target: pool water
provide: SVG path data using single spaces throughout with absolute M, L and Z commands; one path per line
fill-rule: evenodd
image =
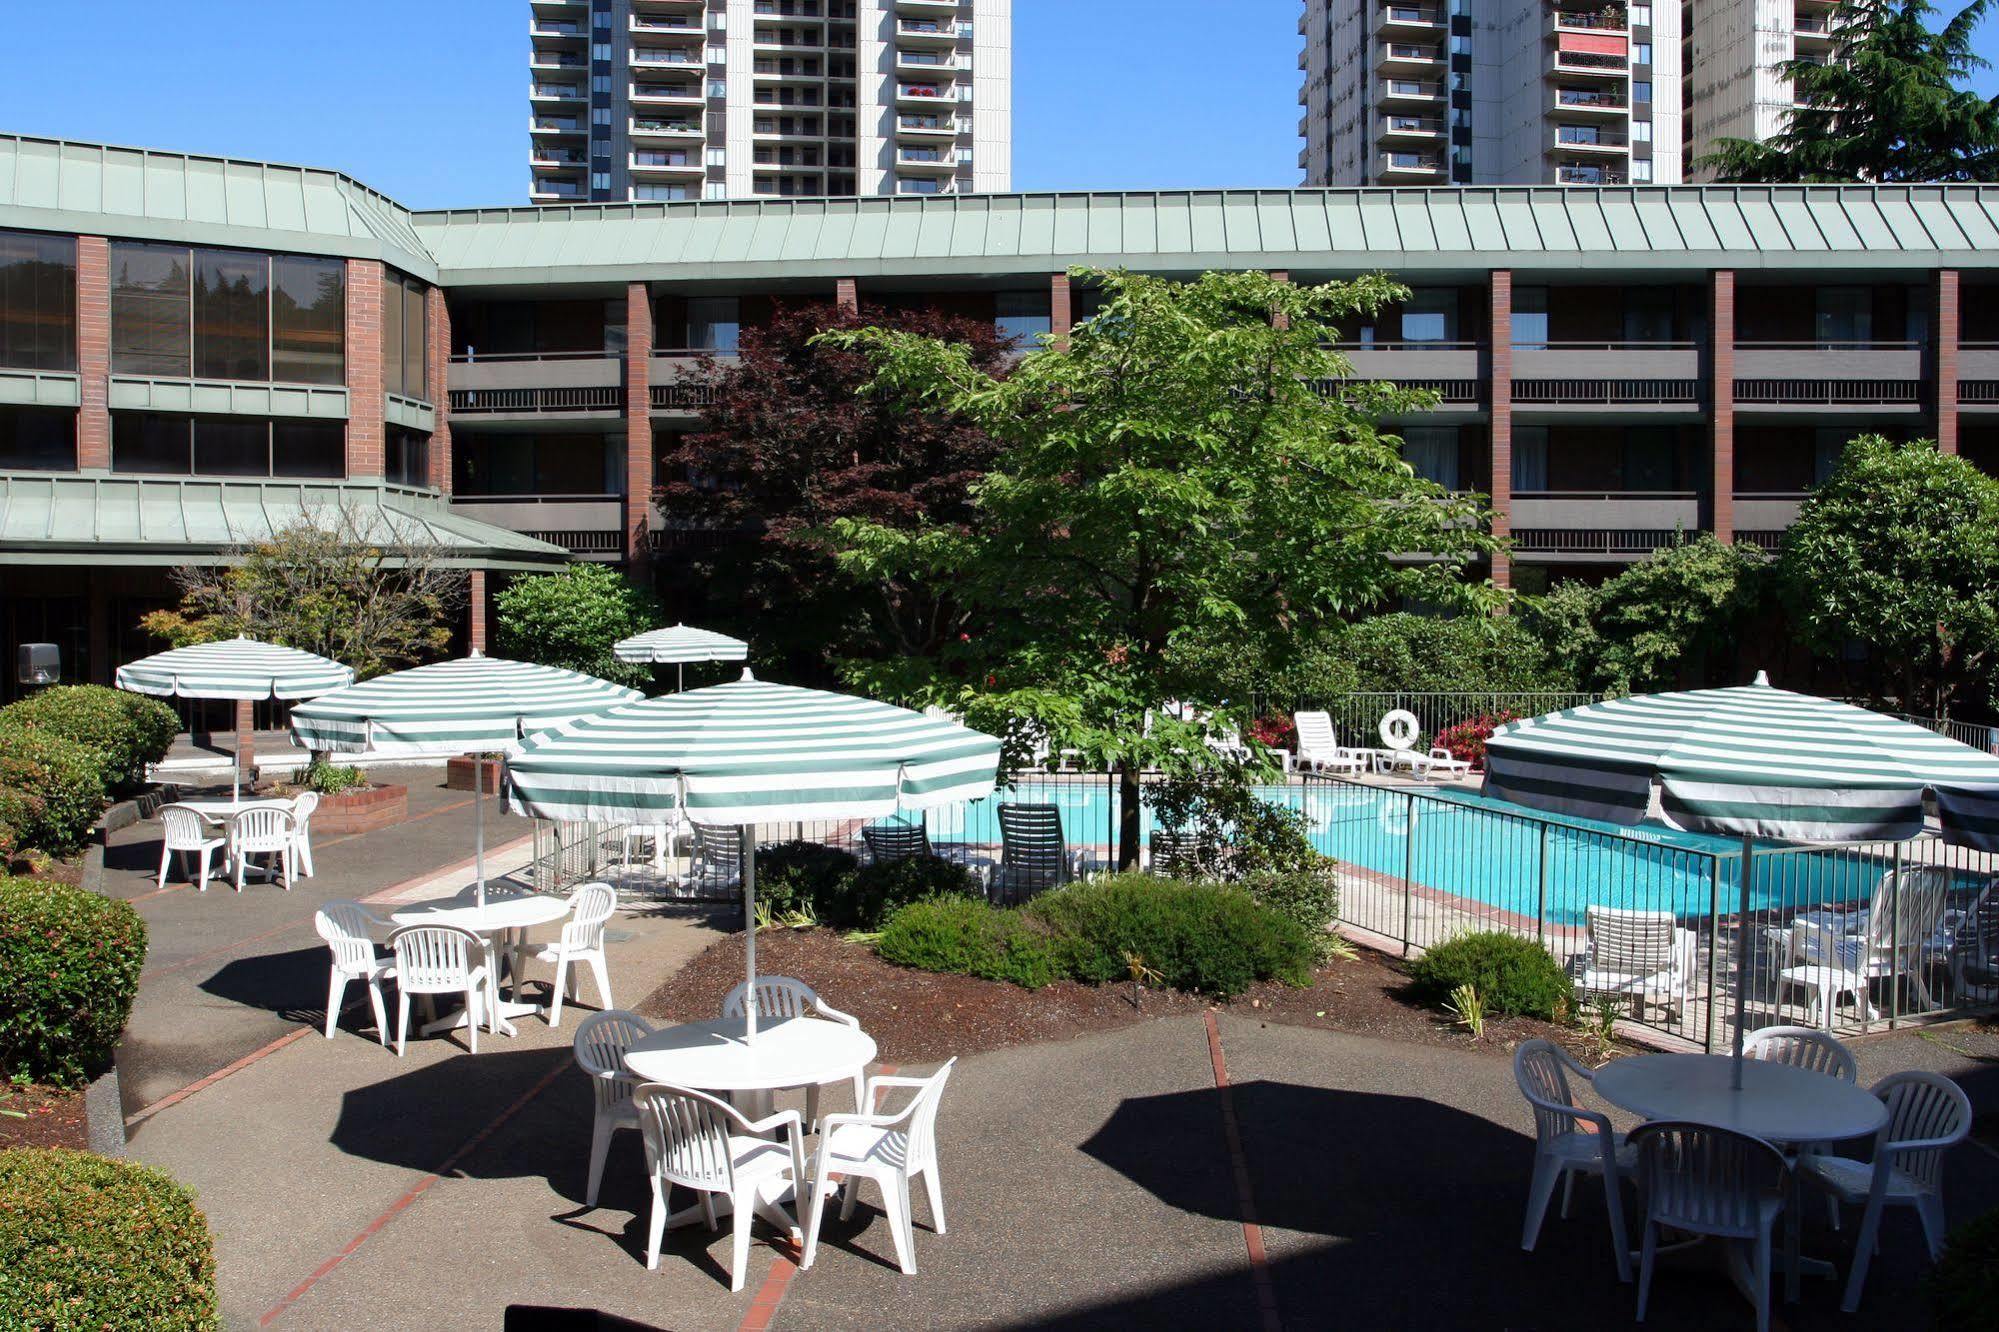
M 1682 918 L 1705 919 L 1715 910 L 1734 916 L 1740 908 L 1739 839 L 1693 834 L 1649 824 L 1633 829 L 1579 818 L 1553 821 L 1471 792 L 1425 792 L 1413 799 L 1404 792 L 1326 783 L 1260 787 L 1260 797 L 1305 813 L 1314 845 L 1337 860 L 1532 919 L 1543 914 L 1551 924 L 1580 925 L 1587 905 L 1671 911 Z M 1107 848 L 1115 842 L 1120 797 L 1108 783 L 1031 784 L 928 814 L 933 839 L 998 844 L 997 804 L 1014 800 L 1057 804 L 1070 845 Z M 1811 906 L 1867 902 L 1888 865 L 1881 858 L 1850 852 L 1813 852 L 1757 859 L 1750 895 L 1751 909 L 1780 921 Z M 1150 809 L 1144 809 L 1141 827 L 1148 840 L 1156 822 Z

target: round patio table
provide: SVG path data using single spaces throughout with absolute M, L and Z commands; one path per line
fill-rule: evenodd
M 498 1027 L 508 1035 L 518 1035 L 510 1019 L 540 1012 L 540 1005 L 521 1001 L 523 939 L 526 930 L 565 918 L 570 912 L 567 900 L 536 894 L 489 897 L 484 907 L 452 897 L 406 905 L 392 912 L 390 919 L 395 925 L 445 925 L 468 929 L 485 940 L 488 967 L 493 979 L 498 1010 Z M 494 940 L 495 935 L 516 936 L 512 944 L 513 982 L 510 1000 L 497 1001 L 498 981 Z M 470 1015 L 462 1010 L 424 1026 L 424 1033 L 465 1025 Z
M 746 1021 L 739 1017 L 683 1024 L 657 1031 L 634 1043 L 623 1056 L 627 1068 L 644 1080 L 724 1095 L 752 1121 L 771 1114 L 773 1092 L 779 1089 L 818 1085 L 855 1076 L 877 1057 L 877 1044 L 859 1028 L 821 1019 L 799 1017 L 760 1021 L 754 1041 L 746 1040 Z M 677 1228 L 704 1217 L 698 1204 L 670 1215 L 666 1228 Z M 778 1208 L 790 1191 L 781 1186 L 759 1200 L 759 1208 Z M 728 1207 L 726 1196 L 711 1200 L 718 1216 Z
M 1826 1074 L 1787 1065 L 1751 1059 L 1742 1060 L 1742 1087 L 1733 1087 L 1733 1058 L 1723 1055 L 1655 1054 L 1616 1059 L 1595 1073 L 1594 1089 L 1611 1103 L 1652 1120 L 1687 1121 L 1747 1134 L 1783 1146 L 1806 1146 L 1831 1143 L 1874 1135 L 1887 1120 L 1887 1106 L 1869 1091 Z M 1786 1223 L 1786 1299 L 1796 1300 L 1799 1274 L 1832 1275 L 1832 1265 L 1803 1259 L 1799 1252 L 1800 1177 L 1794 1170 Z

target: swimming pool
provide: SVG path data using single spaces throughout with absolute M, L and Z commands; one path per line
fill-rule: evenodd
M 1740 905 L 1739 840 L 1688 833 L 1653 825 L 1629 828 L 1585 820 L 1551 820 L 1471 792 L 1403 791 L 1326 782 L 1258 788 L 1262 798 L 1304 812 L 1315 847 L 1340 861 L 1527 918 L 1580 926 L 1587 905 L 1670 911 L 1685 919 L 1707 919 L 1718 903 L 1722 916 L 1736 915 Z M 934 840 L 998 844 L 997 805 L 1017 800 L 1058 805 L 1070 844 L 1107 850 L 1116 840 L 1119 794 L 1106 780 L 1025 783 L 984 799 L 929 812 L 929 824 Z M 1887 866 L 1878 856 L 1847 852 L 1813 853 L 1758 860 L 1751 886 L 1751 909 L 1779 920 L 1811 906 L 1868 901 Z M 1145 808 L 1141 826 L 1148 840 L 1156 820 Z

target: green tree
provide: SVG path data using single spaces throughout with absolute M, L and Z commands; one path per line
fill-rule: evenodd
M 1656 551 L 1596 588 L 1568 579 L 1527 612 L 1527 621 L 1540 637 L 1556 669 L 1586 690 L 1619 693 L 1646 692 L 1726 681 L 1737 664 L 1738 650 L 1751 619 L 1766 608 L 1770 579 L 1769 560 L 1753 547 L 1725 544 L 1711 534 L 1700 534 Z
M 637 688 L 653 684 L 653 668 L 619 661 L 611 651 L 618 640 L 658 627 L 662 618 L 656 599 L 605 564 L 574 563 L 555 573 L 516 578 L 495 596 L 495 649 L 501 656 L 579 671 Z
M 1832 59 L 1797 58 L 1784 63 L 1781 70 L 1792 82 L 1798 105 L 1787 112 L 1784 130 L 1767 141 L 1720 138 L 1698 162 L 1727 182 L 1784 183 L 1883 181 L 1999 181 L 1999 106 L 1962 85 L 1989 64 L 1973 50 L 1973 35 L 1990 10 L 1992 0 L 1974 0 L 1938 28 L 1932 21 L 1937 11 L 1928 0 L 1846 0 L 1832 13 Z
M 972 488 L 973 511 L 965 528 L 908 530 L 850 520 L 836 525 L 846 567 L 866 577 L 954 581 L 971 627 L 937 650 L 854 673 L 868 688 L 947 703 L 1019 740 L 1030 731 L 1117 769 L 1123 790 L 1118 863 L 1138 860 L 1142 770 L 1187 771 L 1226 763 L 1203 743 L 1217 727 L 1242 725 L 1240 711 L 1178 721 L 1159 712 L 1168 699 L 1216 706 L 1211 680 L 1189 674 L 1175 644 L 1233 641 L 1242 657 L 1279 664 L 1328 623 L 1412 596 L 1441 605 L 1493 610 L 1502 594 L 1464 577 L 1467 564 L 1494 548 L 1480 504 L 1415 477 L 1375 419 L 1426 405 L 1428 394 L 1350 378 L 1351 365 L 1330 349 L 1340 322 L 1407 295 L 1383 276 L 1298 287 L 1261 273 L 1210 273 L 1188 284 L 1129 273 L 1077 272 L 1103 288 L 1104 308 L 1061 345 L 1032 352 L 1003 380 L 979 370 L 961 346 L 875 328 L 827 333 L 829 343 L 866 352 L 876 371 L 870 391 L 890 401 L 970 421 L 1000 443 L 998 461 Z
M 1560 671 L 1549 671 L 1540 642 L 1517 618 L 1444 617 L 1398 612 L 1366 618 L 1346 627 L 1334 650 L 1353 665 L 1358 692 L 1511 692 L 1566 688 L 1569 682 Z
M 1879 696 L 1898 698 L 1905 709 L 1945 716 L 1969 688 L 1991 688 L 1999 661 L 1999 483 L 1959 456 L 1941 454 L 1929 440 L 1901 445 L 1873 435 L 1850 443 L 1834 474 L 1807 500 L 1786 539 L 1779 565 L 1783 589 L 1809 647 L 1837 657 L 1853 642 L 1869 648 L 1870 686 Z

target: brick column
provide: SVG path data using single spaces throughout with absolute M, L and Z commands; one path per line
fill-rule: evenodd
M 1050 332 L 1053 345 L 1059 348 L 1066 348 L 1073 325 L 1073 311 L 1071 281 L 1067 271 L 1050 275 Z
M 1716 270 L 1711 275 L 1709 313 L 1710 358 L 1711 448 L 1712 528 L 1718 539 L 1725 544 L 1734 543 L 1734 427 L 1735 273 L 1731 270 Z
M 1935 415 L 1937 446 L 1943 454 L 1956 454 L 1958 450 L 1958 359 L 1960 335 L 1959 273 L 1955 270 L 1939 270 L 1935 279 L 1933 328 L 1936 406 Z
M 346 272 L 345 350 L 349 416 L 346 435 L 346 462 L 348 478 L 381 478 L 384 468 L 384 428 L 385 394 L 383 359 L 383 265 L 378 261 L 349 259 Z
M 1274 311 L 1272 317 L 1273 326 L 1280 329 L 1289 328 L 1288 316 L 1281 311 Z M 1285 270 L 1271 270 L 1268 275 L 1275 281 L 1289 285 L 1292 276 Z
M 80 402 L 77 430 L 78 467 L 85 470 L 109 470 L 111 460 L 111 425 L 108 404 L 108 378 L 110 366 L 110 315 L 108 242 L 104 237 L 80 236 L 77 240 L 77 285 L 76 300 Z
M 1496 537 L 1511 535 L 1512 361 L 1511 326 L 1512 273 L 1508 270 L 1492 270 L 1489 282 L 1489 363 L 1490 421 L 1489 442 L 1490 464 L 1489 490 L 1493 512 L 1492 531 Z M 1511 586 L 1511 563 L 1509 555 L 1496 552 L 1492 558 L 1492 582 L 1503 587 Z
M 428 461 L 429 485 L 442 492 L 450 493 L 453 472 L 452 443 L 449 416 L 448 368 L 452 343 L 449 311 L 442 289 L 431 288 L 427 298 L 429 350 L 426 396 L 433 406 L 435 423 L 430 441 Z
M 651 494 L 654 487 L 654 444 L 650 408 L 650 364 L 655 342 L 654 320 L 649 285 L 640 281 L 627 286 L 626 449 L 626 556 L 628 569 L 636 576 L 648 565 Z
M 837 308 L 844 312 L 857 313 L 859 309 L 857 280 L 853 278 L 838 278 L 836 282 L 835 301 Z
M 468 575 L 468 642 L 470 650 L 483 653 L 487 646 L 487 575 L 485 570 L 473 569 Z

